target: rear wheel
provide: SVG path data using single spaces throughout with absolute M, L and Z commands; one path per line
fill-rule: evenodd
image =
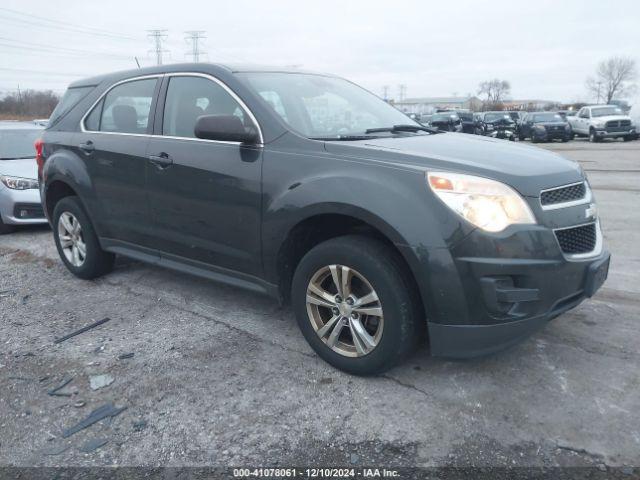
M 92 279 L 103 275 L 112 270 L 115 256 L 102 250 L 94 229 L 78 198 L 74 196 L 64 198 L 57 203 L 54 209 L 53 220 L 53 230 L 55 242 L 60 256 L 67 269 L 79 278 Z
M 360 236 L 345 236 L 329 240 L 316 246 L 305 255 L 297 267 L 292 283 L 292 302 L 299 326 L 306 339 L 319 356 L 338 369 L 357 375 L 367 375 L 380 373 L 390 368 L 406 357 L 417 345 L 424 331 L 420 305 L 417 301 L 418 295 L 409 274 L 394 251 L 379 241 Z

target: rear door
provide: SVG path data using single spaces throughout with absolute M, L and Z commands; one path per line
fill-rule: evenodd
M 226 86 L 211 77 L 197 74 L 172 74 L 165 77 L 159 102 L 153 137 L 148 146 L 148 191 L 151 216 L 157 233 L 153 246 L 161 251 L 161 256 L 171 260 L 192 260 L 197 266 L 212 265 L 258 276 L 261 272 L 260 245 L 262 147 L 244 146 L 236 142 L 226 142 L 196 139 L 194 133 L 194 127 L 198 116 L 221 114 L 238 116 L 246 126 L 256 125 L 245 106 Z
M 74 138 L 78 154 L 84 159 L 93 184 L 96 200 L 95 220 L 100 236 L 148 247 L 152 236 L 149 209 L 145 191 L 147 161 L 146 152 L 152 130 L 154 106 L 160 84 L 160 76 L 154 76 L 128 80 L 117 84 L 108 91 L 85 117 L 82 123 L 82 132 Z

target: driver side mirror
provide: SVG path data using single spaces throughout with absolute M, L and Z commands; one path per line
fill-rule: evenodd
M 196 138 L 219 141 L 238 142 L 245 144 L 258 144 L 259 138 L 256 127 L 245 127 L 240 118 L 234 115 L 204 115 L 197 118 L 194 130 Z

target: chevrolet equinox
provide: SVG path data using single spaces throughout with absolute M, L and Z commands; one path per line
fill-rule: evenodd
M 291 303 L 302 334 L 320 357 L 339 369 L 361 375 L 378 373 L 401 361 L 426 337 L 433 356 L 472 357 L 507 348 L 594 294 L 606 279 L 609 264 L 591 188 L 580 165 L 551 152 L 489 137 L 440 132 L 420 124 L 369 92 L 337 76 L 279 69 L 183 63 L 117 73 L 77 81 L 69 87 L 36 147 L 41 195 L 62 262 L 76 276 L 89 280 L 111 271 L 117 254 L 245 288 Z

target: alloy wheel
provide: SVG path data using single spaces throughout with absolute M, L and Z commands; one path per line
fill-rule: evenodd
M 70 264 L 75 267 L 81 267 L 84 263 L 86 259 L 86 247 L 80 223 L 76 217 L 71 212 L 63 212 L 58 219 L 58 237 L 61 249 L 65 257 Z
M 320 339 L 336 353 L 349 357 L 360 357 L 371 353 L 379 344 L 383 331 L 384 321 L 382 305 L 377 293 L 367 279 L 356 270 L 346 266 L 333 264 L 323 267 L 314 274 L 308 284 L 306 298 L 307 313 L 312 326 Z

